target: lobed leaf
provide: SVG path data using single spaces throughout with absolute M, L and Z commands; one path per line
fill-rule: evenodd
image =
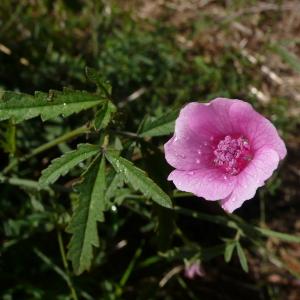
M 42 175 L 39 180 L 40 186 L 46 186 L 53 183 L 61 176 L 65 175 L 74 167 L 81 162 L 95 155 L 100 151 L 100 147 L 95 145 L 87 144 L 79 144 L 76 150 L 71 151 L 66 153 L 60 157 L 55 159 L 51 161 L 51 164 L 47 168 L 42 171 Z
M 60 115 L 66 117 L 70 115 L 104 103 L 106 98 L 102 95 L 97 95 L 86 92 L 66 89 L 62 91 L 49 90 L 49 93 L 37 92 L 33 95 L 8 91 L 0 92 L 0 121 L 12 118 L 17 123 L 39 116 L 45 121 L 49 119 L 54 118 Z
M 140 130 L 140 135 L 143 136 L 150 136 L 148 137 L 167 135 L 175 131 L 174 130 L 175 121 L 178 115 L 178 110 L 173 110 L 157 118 L 152 121 L 145 121 L 145 122 Z
M 133 163 L 122 157 L 118 156 L 112 151 L 107 151 L 105 154 L 108 160 L 117 172 L 123 175 L 125 181 L 131 184 L 134 189 L 140 191 L 147 197 L 151 199 L 158 204 L 167 208 L 172 208 L 172 203 L 170 197 L 153 181 L 148 177 L 144 171 L 136 167 Z
M 88 79 L 92 82 L 96 84 L 100 91 L 104 92 L 104 93 L 110 100 L 111 96 L 112 88 L 110 82 L 106 80 L 100 72 L 92 68 L 88 67 L 86 67 L 85 70 L 86 75 Z
M 78 187 L 79 195 L 79 203 L 75 211 L 67 228 L 67 232 L 73 234 L 70 242 L 68 246 L 69 250 L 67 256 L 71 260 L 75 274 L 79 275 L 84 271 L 90 268 L 93 257 L 93 246 L 99 247 L 99 240 L 97 226 L 97 221 L 104 222 L 104 217 L 103 213 L 105 209 L 105 189 L 106 185 L 105 174 L 105 159 L 103 155 L 101 159 L 98 157 L 90 166 L 83 176 L 84 178 Z
M 116 111 L 117 109 L 115 105 L 110 101 L 106 101 L 106 102 L 102 107 L 96 114 L 94 124 L 95 128 L 99 130 L 106 128 L 110 121 L 112 116 Z
M 108 202 L 112 201 L 110 200 L 115 197 L 119 189 L 119 188 L 123 187 L 124 183 L 122 176 L 122 174 L 115 173 L 115 174 L 113 177 L 113 178 L 110 183 L 107 187 L 105 195 L 106 201 Z

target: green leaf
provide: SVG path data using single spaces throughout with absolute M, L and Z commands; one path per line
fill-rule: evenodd
M 235 241 L 229 241 L 226 243 L 224 255 L 225 262 L 229 263 L 232 257 L 233 252 L 236 246 L 236 245 Z
M 132 190 L 131 190 L 127 188 L 123 188 L 124 184 L 124 182 L 122 174 L 118 174 L 113 170 L 111 170 L 107 177 L 107 186 L 105 196 L 105 200 L 107 207 L 107 209 L 109 209 L 114 205 L 121 205 L 125 198 L 130 195 L 132 194 Z
M 144 171 L 138 168 L 131 162 L 122 157 L 118 156 L 112 151 L 107 151 L 105 155 L 116 171 L 118 173 L 122 174 L 125 181 L 131 184 L 134 189 L 140 191 L 147 197 L 151 199 L 158 204 L 167 208 L 172 208 L 172 203 L 170 197 L 155 183 L 148 177 Z
M 97 95 L 82 91 L 77 91 L 68 89 L 64 89 L 63 91 L 50 90 L 49 93 L 40 92 L 36 92 L 34 96 L 32 95 L 14 92 L 4 91 L 0 92 L 0 121 L 12 118 L 17 123 L 39 116 L 41 116 L 43 121 L 60 116 L 66 117 L 70 115 L 104 103 L 106 98 L 102 95 Z
M 100 147 L 95 145 L 87 144 L 79 144 L 76 150 L 71 151 L 66 153 L 62 156 L 53 160 L 49 166 L 44 170 L 42 171 L 42 175 L 39 180 L 40 186 L 45 186 L 53 183 L 61 176 L 65 175 L 74 167 L 81 162 L 95 155 L 100 151 Z
M 145 121 L 139 133 L 142 136 L 150 136 L 148 137 L 167 135 L 175 131 L 174 130 L 175 121 L 178 115 L 178 110 L 173 110 L 157 118 L 152 121 Z
M 106 202 L 110 202 L 111 199 L 117 195 L 117 192 L 119 188 L 123 187 L 124 183 L 122 176 L 122 174 L 116 174 L 116 172 L 113 178 L 107 188 L 105 196 L 106 200 Z
M 101 73 L 94 69 L 87 66 L 85 70 L 87 78 L 92 82 L 96 84 L 100 90 L 101 91 L 107 96 L 107 98 L 111 99 L 111 94 L 112 90 L 110 82 L 106 80 L 105 79 Z
M 90 268 L 93 256 L 93 246 L 99 247 L 99 240 L 97 226 L 97 221 L 104 222 L 105 198 L 105 188 L 106 184 L 105 177 L 105 159 L 102 155 L 101 162 L 99 157 L 93 162 L 83 176 L 84 178 L 81 184 L 78 185 L 79 197 L 79 203 L 75 210 L 70 222 L 67 228 L 67 232 L 73 234 L 69 246 L 68 245 L 69 250 L 67 256 L 72 262 L 73 267 L 75 274 L 79 275 L 84 271 Z
M 243 270 L 246 272 L 248 272 L 248 265 L 246 256 L 244 251 L 239 242 L 236 243 L 237 251 L 239 259 L 241 265 Z
M 11 120 L 7 122 L 2 122 L 0 125 L 0 147 L 3 148 L 4 151 L 8 153 L 13 154 L 16 152 L 16 128 L 15 124 L 13 120 Z
M 110 121 L 112 116 L 116 111 L 117 109 L 115 105 L 110 101 L 106 101 L 106 102 L 102 107 L 96 114 L 94 124 L 95 128 L 99 130 L 106 128 Z

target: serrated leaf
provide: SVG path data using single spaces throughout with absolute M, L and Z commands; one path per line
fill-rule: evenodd
M 233 252 L 236 246 L 236 243 L 233 241 L 229 241 L 226 243 L 224 255 L 225 262 L 229 263 L 232 257 Z
M 111 169 L 111 174 L 108 174 L 107 179 L 107 186 L 105 196 L 105 200 L 107 207 L 107 209 L 110 209 L 112 205 L 121 205 L 126 196 L 130 194 L 131 190 L 123 188 L 122 187 L 124 186 L 124 182 L 122 174 L 115 173 L 115 171 Z
M 105 79 L 102 75 L 101 73 L 94 69 L 89 67 L 86 67 L 85 70 L 87 78 L 92 82 L 96 84 L 101 91 L 105 93 L 108 98 L 111 98 L 111 94 L 112 90 L 110 82 L 106 80 Z
M 246 256 L 244 251 L 239 242 L 238 241 L 236 245 L 237 249 L 237 252 L 239 259 L 241 265 L 243 270 L 246 272 L 248 272 L 248 265 Z
M 121 205 L 124 201 L 126 198 L 130 198 L 132 191 L 131 189 L 127 188 L 121 188 L 117 190 L 113 199 L 111 202 L 115 205 Z
M 150 136 L 148 137 L 167 135 L 173 132 L 174 130 L 175 121 L 178 115 L 178 110 L 173 110 L 151 121 L 145 121 L 139 133 L 142 136 Z
M 65 175 L 74 167 L 81 162 L 95 155 L 100 151 L 100 147 L 95 145 L 87 144 L 79 144 L 76 150 L 71 151 L 66 153 L 60 157 L 53 160 L 49 166 L 44 170 L 42 171 L 42 175 L 39 180 L 39 183 L 42 187 L 53 183 L 61 176 Z
M 21 93 L 5 91 L 0 92 L 0 121 L 13 118 L 16 123 L 36 117 L 41 116 L 42 120 L 45 121 L 49 119 L 54 118 L 60 115 L 66 117 L 70 115 L 104 103 L 106 98 L 102 95 L 97 95 L 82 91 L 78 91 L 66 89 L 62 91 L 49 90 L 49 93 L 37 92 L 33 95 Z
M 102 107 L 96 114 L 94 124 L 95 128 L 99 130 L 106 128 L 110 121 L 112 116 L 116 111 L 117 110 L 115 105 L 110 101 L 106 101 L 106 102 Z
M 137 167 L 131 162 L 124 158 L 116 155 L 116 153 L 108 150 L 105 154 L 107 158 L 111 164 L 114 168 L 116 172 L 122 174 L 124 179 L 128 183 L 130 183 L 133 188 L 143 193 L 143 195 L 151 199 L 158 204 L 167 208 L 172 208 L 172 203 L 170 197 L 152 180 L 147 176 L 145 172 Z
M 108 187 L 107 188 L 105 196 L 106 197 L 106 201 L 109 202 L 116 194 L 117 190 L 123 186 L 124 184 L 124 182 L 122 174 L 115 173 L 115 174 Z
M 84 271 L 90 268 L 93 257 L 93 246 L 99 247 L 99 240 L 97 226 L 97 221 L 104 222 L 104 217 L 103 213 L 105 209 L 105 160 L 104 156 L 102 155 L 101 162 L 99 157 L 92 163 L 85 174 L 83 175 L 84 179 L 78 186 L 79 196 L 79 203 L 75 211 L 67 228 L 67 232 L 73 234 L 70 242 L 68 246 L 69 250 L 67 256 L 71 260 L 75 274 L 79 275 Z

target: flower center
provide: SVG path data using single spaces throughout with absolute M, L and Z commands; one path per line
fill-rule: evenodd
M 236 175 L 242 171 L 252 158 L 252 155 L 249 143 L 247 139 L 243 137 L 235 138 L 230 137 L 232 136 L 227 135 L 224 139 L 220 140 L 217 146 L 214 151 L 214 164 L 220 167 L 225 170 L 228 174 L 232 175 Z

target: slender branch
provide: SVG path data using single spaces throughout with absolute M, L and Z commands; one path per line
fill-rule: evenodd
M 40 146 L 35 149 L 30 153 L 24 156 L 19 159 L 15 159 L 3 170 L 3 174 L 6 174 L 20 162 L 23 162 L 59 144 L 71 139 L 84 133 L 86 133 L 90 132 L 90 128 L 85 125 L 83 126 L 75 129 L 55 139 Z
M 38 182 L 33 180 L 25 179 L 14 177 L 9 178 L 1 175 L 0 173 L 0 183 L 8 183 L 12 185 L 26 187 L 32 189 L 39 190 L 43 189 L 44 190 L 50 191 L 52 190 L 48 187 L 42 188 L 41 187 Z
M 125 131 L 115 130 L 110 130 L 110 132 L 115 134 L 131 138 L 136 139 L 144 139 L 137 134 L 132 132 Z
M 68 264 L 64 247 L 62 237 L 61 232 L 58 228 L 57 231 L 57 235 L 59 247 L 60 252 L 63 264 L 63 265 L 68 276 L 68 284 L 71 294 L 71 298 L 72 296 L 73 300 L 78 300 L 78 297 L 74 286 L 72 281 Z
M 59 229 L 57 229 L 57 236 L 60 252 L 62 260 L 64 267 L 67 271 L 69 271 L 68 264 L 64 248 L 62 237 L 61 233 Z
M 130 276 L 133 271 L 135 265 L 140 256 L 141 256 L 142 252 L 143 242 L 142 244 L 136 251 L 132 259 L 126 269 L 117 287 L 115 292 L 116 296 L 121 297 L 123 290 L 123 289 L 127 282 Z
M 198 212 L 188 209 L 181 207 L 176 206 L 175 208 L 174 206 L 174 210 L 180 214 L 188 216 L 193 218 L 198 219 L 205 221 L 211 222 L 217 224 L 227 226 L 234 229 L 239 229 L 235 221 L 229 219 L 228 217 L 224 216 L 216 215 L 212 215 L 204 213 Z

